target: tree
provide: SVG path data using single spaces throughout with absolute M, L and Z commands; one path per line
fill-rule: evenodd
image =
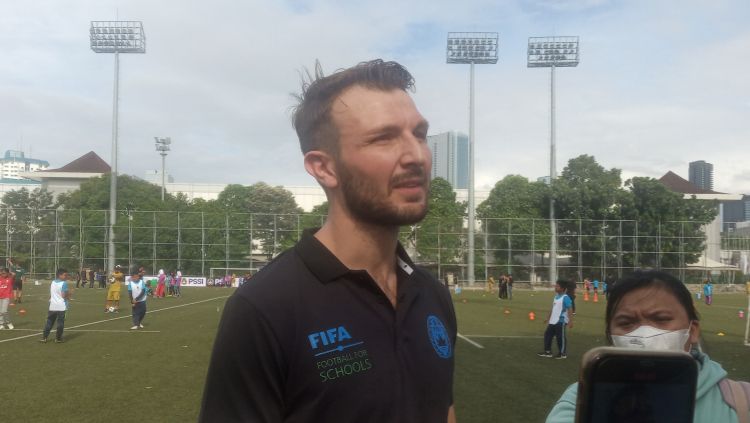
M 618 203 L 618 193 L 622 191 L 621 171 L 615 168 L 607 170 L 597 163 L 593 156 L 582 155 L 570 160 L 558 179 L 554 181 L 555 214 L 557 218 L 566 219 L 566 218 L 579 219 L 601 220 L 617 218 L 616 212 L 617 208 L 612 207 Z
M 300 224 L 302 229 L 306 229 L 317 228 L 322 227 L 328 214 L 329 208 L 329 203 L 326 201 L 318 205 L 314 206 L 310 212 L 300 216 Z
M 557 253 L 570 255 L 572 263 L 579 264 L 583 274 L 596 274 L 595 269 L 600 269 L 621 264 L 620 256 L 606 251 L 620 251 L 622 247 L 619 231 L 620 225 L 609 221 L 621 219 L 621 203 L 626 196 L 620 177 L 621 171 L 615 168 L 608 170 L 596 162 L 595 157 L 588 155 L 582 155 L 570 160 L 553 186 L 555 202 L 555 214 L 558 219 L 557 233 L 560 249 Z M 584 275 L 578 275 L 578 270 L 566 272 L 563 268 L 560 273 L 564 277 L 580 280 Z
M 638 221 L 638 234 L 648 234 L 637 238 L 639 255 L 627 254 L 625 262 L 626 266 L 666 268 L 683 268 L 687 264 L 697 261 L 705 247 L 705 235 L 702 228 L 716 217 L 718 212 L 716 201 L 698 200 L 694 198 L 685 199 L 682 194 L 672 192 L 657 180 L 645 177 L 636 177 L 626 181 L 630 196 L 628 207 L 623 207 L 623 217 Z
M 249 237 L 259 242 L 255 247 L 259 247 L 270 258 L 293 245 L 299 238 L 300 225 L 298 225 L 298 215 L 303 212 L 297 205 L 292 193 L 280 186 L 272 187 L 262 181 L 251 186 L 229 185 L 219 195 L 216 202 L 226 213 L 249 213 L 253 216 L 231 214 L 231 223 L 225 226 L 232 228 L 230 238 L 239 244 L 243 242 L 249 246 Z
M 5 256 L 11 256 L 26 264 L 31 272 L 37 271 L 36 255 L 37 257 L 36 247 L 40 240 L 54 242 L 55 226 L 55 214 L 53 196 L 47 190 L 39 188 L 30 191 L 24 187 L 18 190 L 10 191 L 3 196 L 2 201 L 4 206 L 0 218 L 6 229 L 7 239 L 6 244 L 0 247 L 5 250 Z
M 190 205 L 184 196 L 165 195 L 165 201 L 161 202 L 161 190 L 159 186 L 127 175 L 118 175 L 115 234 L 115 254 L 118 264 L 128 265 L 127 260 L 132 252 L 134 264 L 167 269 L 177 269 L 190 262 L 181 257 L 181 249 L 186 242 L 178 228 L 178 222 L 184 213 L 190 210 Z M 105 260 L 90 258 L 107 257 L 106 244 L 109 218 L 110 174 L 101 177 L 89 179 L 83 182 L 77 190 L 58 196 L 58 203 L 66 210 L 79 210 L 79 213 L 64 213 L 65 217 L 63 224 L 66 239 L 79 241 L 70 243 L 70 248 L 81 249 L 80 254 L 69 254 L 77 257 L 80 264 L 105 269 Z M 182 267 L 183 272 L 195 269 Z
M 484 230 L 488 235 L 488 245 L 493 253 L 493 260 L 495 264 L 509 267 L 523 264 L 520 255 L 532 257 L 532 252 L 549 250 L 549 223 L 545 220 L 538 220 L 547 218 L 550 191 L 548 186 L 541 182 L 531 182 L 525 177 L 518 175 L 509 175 L 496 183 L 490 193 L 488 198 L 477 207 L 477 217 L 483 220 Z
M 448 181 L 442 178 L 436 178 L 432 180 L 428 201 L 428 213 L 422 221 L 410 227 L 401 240 L 407 248 L 416 247 L 416 258 L 424 265 L 432 265 L 438 262 L 442 264 L 455 264 L 461 262 L 463 253 L 462 249 L 463 229 L 463 223 L 467 207 L 465 203 L 456 201 L 456 195 Z

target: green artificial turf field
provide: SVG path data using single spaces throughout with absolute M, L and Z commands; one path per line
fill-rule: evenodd
M 233 289 L 219 288 L 183 288 L 182 298 L 149 299 L 144 331 L 132 331 L 127 307 L 119 314 L 103 313 L 105 290 L 84 288 L 76 290 L 66 320 L 65 344 L 38 344 L 39 334 L 46 318 L 48 283 L 38 286 L 26 283 L 24 303 L 9 308 L 16 330 L 0 330 L 0 377 L 6 396 L 0 414 L 1 422 L 191 422 L 196 420 L 210 350 L 224 302 Z M 454 296 L 460 334 L 469 339 L 458 339 L 456 351 L 455 399 L 459 422 L 541 422 L 565 387 L 576 380 L 581 355 L 590 348 L 604 344 L 603 332 L 604 298 L 595 304 L 578 296 L 574 326 L 569 332 L 569 359 L 557 360 L 537 357 L 552 296 L 552 291 L 514 291 L 514 300 L 498 300 L 495 294 L 466 290 Z M 750 380 L 750 349 L 742 344 L 746 320 L 738 318 L 738 310 L 747 307 L 747 296 L 738 294 L 717 294 L 711 307 L 699 302 L 706 351 L 724 366 L 732 378 Z M 536 320 L 530 321 L 527 314 L 535 311 Z M 26 310 L 25 316 L 18 313 L 21 308 Z

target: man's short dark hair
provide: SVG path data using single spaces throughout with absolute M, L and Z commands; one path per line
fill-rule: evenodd
M 58 268 L 56 272 L 56 278 L 59 278 L 62 274 L 67 273 L 68 273 L 66 269 L 64 268 Z
M 333 100 L 348 88 L 358 85 L 362 87 L 387 91 L 399 89 L 404 91 L 414 89 L 414 79 L 405 67 L 394 61 L 385 62 L 379 58 L 371 61 L 362 62 L 353 67 L 339 70 L 328 76 L 324 76 L 319 62 L 316 62 L 314 75 L 307 72 L 307 78 L 303 77 L 302 90 L 301 94 L 295 95 L 299 103 L 294 110 L 292 118 L 293 125 L 298 135 L 301 149 L 303 153 L 315 150 L 322 150 L 333 154 L 337 153 L 338 131 L 332 121 L 330 113 Z

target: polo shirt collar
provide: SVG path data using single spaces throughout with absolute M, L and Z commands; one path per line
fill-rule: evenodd
M 347 267 L 322 243 L 313 235 L 319 228 L 309 230 L 305 230 L 295 249 L 300 258 L 320 282 L 324 283 L 331 282 L 344 276 L 353 271 Z M 399 241 L 396 250 L 398 267 L 408 276 L 414 272 L 415 265 Z

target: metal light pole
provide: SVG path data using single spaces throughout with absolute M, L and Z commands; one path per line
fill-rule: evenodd
M 109 220 L 108 225 L 108 253 L 107 270 L 109 275 L 113 272 L 115 259 L 114 226 L 116 222 L 117 178 L 118 166 L 117 162 L 118 152 L 118 125 L 119 83 L 119 53 L 145 53 L 145 35 L 141 21 L 91 21 L 90 32 L 90 48 L 97 53 L 114 53 L 115 64 L 114 75 L 113 112 L 110 188 Z
M 162 179 L 161 190 L 161 200 L 163 203 L 165 196 L 165 158 L 168 151 L 170 151 L 171 138 L 169 137 L 164 138 L 154 137 L 156 150 L 161 155 L 162 159 L 162 168 L 161 175 Z
M 496 64 L 498 59 L 498 33 L 475 32 L 459 33 L 452 32 L 448 33 L 446 55 L 446 63 L 451 64 L 470 64 L 470 91 L 469 114 L 469 177 L 468 200 L 468 264 L 467 278 L 470 285 L 475 284 L 475 274 L 474 263 L 475 254 L 474 250 L 475 238 L 475 201 L 474 188 L 475 184 L 474 169 L 475 145 L 474 116 L 475 103 L 474 88 L 474 64 Z
M 552 186 L 557 175 L 556 168 L 556 146 L 555 71 L 555 67 L 576 67 L 579 62 L 579 36 L 562 36 L 558 37 L 529 37 L 527 56 L 527 67 L 547 67 L 551 68 L 550 85 L 550 105 L 551 109 L 550 122 L 550 186 Z M 554 197 L 550 196 L 550 229 L 551 233 L 550 246 L 550 266 L 549 277 L 551 283 L 555 283 L 557 279 L 557 227 L 555 217 L 555 204 Z

